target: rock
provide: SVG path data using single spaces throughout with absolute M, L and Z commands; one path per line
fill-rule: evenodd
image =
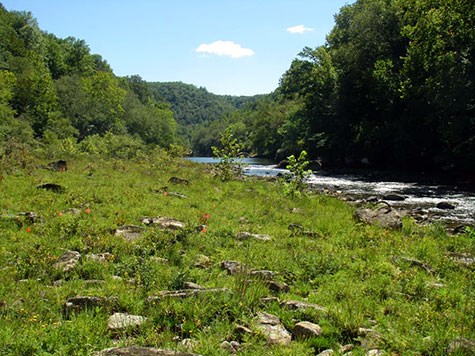
M 293 334 L 297 339 L 301 339 L 320 336 L 322 335 L 322 328 L 318 325 L 307 321 L 303 321 L 296 324 L 293 330 Z
M 447 353 L 449 354 L 453 354 L 454 353 L 462 355 L 463 354 L 470 355 L 470 354 L 474 355 L 475 353 L 475 340 L 471 340 L 464 338 L 461 337 L 456 339 L 451 342 L 447 349 Z
M 275 292 L 280 293 L 287 293 L 290 291 L 290 287 L 285 283 L 281 283 L 273 281 L 269 281 L 268 284 L 269 289 Z
M 402 220 L 399 214 L 394 210 L 390 207 L 383 207 L 375 210 L 370 209 L 360 208 L 356 210 L 354 215 L 357 220 L 364 223 L 374 225 L 378 225 L 383 228 L 396 229 L 402 229 Z
M 81 212 L 81 210 L 76 208 L 70 208 L 66 209 L 63 213 L 64 214 L 79 215 Z
M 436 208 L 443 210 L 451 210 L 455 209 L 455 206 L 452 204 L 448 202 L 439 202 L 438 204 L 437 202 Z
M 252 238 L 257 240 L 266 241 L 270 241 L 271 239 L 272 238 L 268 235 L 264 234 L 255 234 L 247 232 L 239 232 L 236 236 L 237 239 L 239 240 L 243 240 Z
M 405 197 L 400 195 L 394 194 L 387 194 L 382 197 L 383 200 L 396 201 L 403 201 L 407 198 Z
M 202 255 L 197 255 L 196 260 L 196 261 L 194 264 L 195 267 L 206 269 L 212 265 L 212 261 L 211 260 L 208 256 Z
M 187 180 L 182 178 L 176 177 L 171 177 L 168 181 L 169 183 L 176 184 L 188 185 L 191 183 Z
M 353 350 L 355 346 L 354 344 L 346 344 L 348 345 L 344 345 L 341 347 L 341 351 L 344 355 L 345 354 Z
M 373 350 L 369 350 L 366 354 L 368 356 L 376 356 L 385 354 L 383 352 L 383 351 L 376 349 L 371 349 Z
M 186 282 L 182 285 L 186 288 L 184 289 L 190 289 L 201 290 L 206 289 L 206 288 L 199 285 L 195 283 L 191 282 Z
M 469 266 L 473 265 L 475 262 L 475 257 L 470 255 L 467 253 L 457 253 L 453 252 L 448 254 L 449 258 L 454 261 L 458 263 L 462 264 L 468 267 Z
M 115 313 L 109 317 L 108 322 L 108 328 L 110 331 L 117 332 L 124 331 L 130 329 L 134 329 L 144 324 L 148 320 L 145 317 L 136 315 L 131 315 L 123 313 Z
M 224 341 L 221 345 L 221 349 L 231 353 L 236 353 L 239 351 L 241 344 L 240 346 L 239 342 L 234 341 L 228 342 L 229 341 Z
M 245 326 L 237 324 L 235 328 L 236 333 L 237 333 L 242 336 L 248 334 L 248 335 L 252 334 L 252 330 L 251 330 Z
M 118 297 L 109 297 L 87 296 L 75 296 L 77 297 L 69 298 L 64 305 L 64 310 L 66 317 L 70 316 L 72 312 L 78 312 L 89 309 L 90 310 L 97 308 L 95 307 L 103 308 L 112 309 L 118 305 Z
M 185 229 L 186 225 L 186 224 L 180 221 L 173 218 L 167 217 L 145 217 L 143 218 L 142 219 L 142 223 L 146 225 L 152 226 L 156 226 L 162 229 L 175 230 L 181 230 Z
M 317 356 L 329 356 L 334 354 L 334 350 L 330 349 L 326 349 L 328 350 L 325 350 L 318 354 Z
M 47 164 L 46 168 L 53 171 L 58 171 L 63 172 L 67 171 L 67 162 L 64 160 L 60 160 L 52 162 L 51 162 Z
M 80 253 L 76 251 L 71 251 L 69 250 L 64 253 L 60 257 L 56 263 L 52 266 L 55 268 L 62 271 L 62 272 L 66 272 L 70 271 L 75 268 L 81 258 L 81 254 Z
M 274 277 L 275 273 L 275 272 L 268 270 L 254 270 L 250 272 L 251 276 L 251 277 L 260 278 L 258 279 L 266 280 L 270 280 Z
M 183 347 L 185 350 L 190 351 L 199 344 L 198 343 L 198 342 L 199 341 L 188 338 L 184 338 L 180 343 Z
M 296 214 L 302 214 L 304 212 L 303 209 L 299 208 L 293 208 L 291 211 L 291 213 Z
M 234 261 L 224 261 L 221 263 L 221 267 L 227 271 L 229 275 L 236 275 L 236 274 L 244 272 L 245 268 L 240 262 Z
M 423 269 L 427 272 L 431 274 L 434 272 L 434 269 L 425 263 L 416 259 L 408 257 L 400 257 L 400 259 L 411 264 L 411 265 L 419 267 Z
M 312 309 L 324 312 L 327 312 L 327 309 L 321 306 L 315 304 L 299 301 L 289 300 L 291 301 L 285 301 L 281 303 L 281 307 L 286 307 L 292 310 L 297 310 Z
M 129 225 L 127 226 L 123 226 L 116 229 L 115 236 L 119 236 L 123 237 L 128 241 L 133 241 L 138 239 L 141 238 L 143 232 L 143 228 L 139 226 Z
M 87 259 L 103 263 L 106 262 L 113 261 L 115 256 L 110 253 L 99 253 L 97 254 L 89 254 L 85 256 L 86 258 Z
M 152 303 L 161 300 L 165 298 L 185 298 L 193 296 L 200 294 L 211 293 L 232 293 L 230 289 L 226 288 L 203 288 L 199 289 L 185 289 L 169 291 L 162 291 L 158 292 L 158 295 L 148 297 L 146 302 Z
M 264 297 L 260 299 L 261 304 L 265 305 L 268 304 L 276 302 L 276 303 L 280 303 L 280 301 L 278 297 Z
M 265 337 L 268 344 L 273 345 L 289 345 L 291 341 L 291 335 L 284 327 L 280 322 L 279 318 L 271 314 L 265 313 L 258 313 L 258 318 L 257 322 L 256 327 Z
M 94 354 L 96 356 L 199 356 L 198 354 L 194 354 L 172 350 L 160 349 L 148 347 L 143 347 L 129 346 L 131 347 L 115 348 L 111 348 L 103 350 Z
M 62 186 L 58 184 L 54 183 L 45 183 L 40 185 L 39 186 L 38 184 L 37 189 L 43 189 L 51 191 L 57 193 L 63 193 L 65 190 L 66 189 Z
M 186 199 L 189 198 L 185 195 L 181 193 L 175 192 L 168 192 L 168 196 L 172 196 L 182 199 Z

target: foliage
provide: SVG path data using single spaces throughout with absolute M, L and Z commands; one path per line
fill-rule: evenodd
M 293 155 L 288 157 L 289 164 L 285 167 L 290 171 L 290 176 L 286 177 L 283 183 L 284 189 L 285 194 L 289 195 L 293 197 L 300 196 L 306 187 L 306 181 L 313 172 L 310 170 L 306 170 L 307 166 L 309 165 L 309 161 L 307 159 L 307 153 L 304 149 L 300 154 L 298 158 Z
M 228 128 L 221 134 L 220 141 L 221 146 L 217 147 L 213 146 L 212 148 L 214 156 L 220 161 L 216 164 L 219 176 L 221 180 L 226 181 L 232 179 L 236 175 L 242 175 L 242 164 L 243 152 L 242 154 L 243 145 L 234 137 L 230 128 Z

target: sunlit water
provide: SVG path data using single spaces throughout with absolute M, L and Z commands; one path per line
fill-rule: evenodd
M 458 191 L 449 186 L 427 185 L 414 182 L 380 181 L 371 181 L 362 176 L 352 175 L 331 175 L 318 173 L 312 175 L 307 182 L 315 188 L 335 192 L 340 192 L 345 195 L 363 198 L 374 196 L 380 198 L 385 195 L 396 194 L 404 197 L 404 201 L 390 201 L 391 206 L 410 209 L 422 208 L 436 219 L 444 220 L 457 221 L 462 224 L 475 225 L 475 194 L 470 192 Z M 288 172 L 284 169 L 276 168 L 272 161 L 255 158 L 245 158 L 243 161 L 245 174 L 250 175 L 274 177 L 280 174 Z M 200 163 L 218 163 L 219 159 L 207 157 L 193 157 L 189 160 Z M 439 202 L 446 202 L 451 204 L 456 208 L 452 210 L 443 210 L 436 207 Z

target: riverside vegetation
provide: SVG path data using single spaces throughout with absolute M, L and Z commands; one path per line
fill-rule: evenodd
M 334 198 L 312 192 L 290 196 L 285 194 L 283 182 L 250 178 L 222 180 L 212 174 L 213 168 L 174 158 L 165 151 L 157 149 L 135 158 L 114 158 L 91 154 L 64 154 L 66 161 L 48 165 L 50 159 L 34 157 L 27 149 L 3 156 L 0 185 L 1 202 L 0 213 L 0 353 L 6 355 L 93 354 L 112 347 L 150 347 L 206 355 L 224 355 L 234 352 L 244 355 L 314 355 L 330 349 L 339 355 L 351 350 L 353 355 L 377 354 L 414 355 L 470 354 L 474 350 L 475 284 L 474 275 L 475 230 L 467 229 L 463 234 L 449 235 L 441 225 L 419 226 L 409 219 L 404 220 L 402 229 L 394 230 L 358 223 L 353 219 L 354 207 Z M 270 327 L 289 332 L 281 342 L 256 323 L 271 313 L 278 324 Z M 135 327 L 110 326 L 112 316 L 119 318 L 125 314 L 135 315 Z M 315 331 L 299 332 L 308 323 L 319 324 Z

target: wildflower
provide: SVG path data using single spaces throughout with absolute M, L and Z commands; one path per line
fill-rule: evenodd
M 207 212 L 205 216 L 206 220 L 209 220 L 210 218 L 210 214 L 208 213 Z
M 91 209 L 90 208 L 86 208 L 85 211 L 85 213 L 90 214 L 91 213 Z
M 58 216 L 62 216 L 63 214 L 60 210 L 58 213 Z
M 206 226 L 203 226 L 201 231 L 204 235 L 207 231 L 207 230 Z
M 164 193 L 164 196 L 168 196 L 169 194 L 166 190 Z
M 31 227 L 27 227 L 26 231 L 27 233 L 31 233 Z

